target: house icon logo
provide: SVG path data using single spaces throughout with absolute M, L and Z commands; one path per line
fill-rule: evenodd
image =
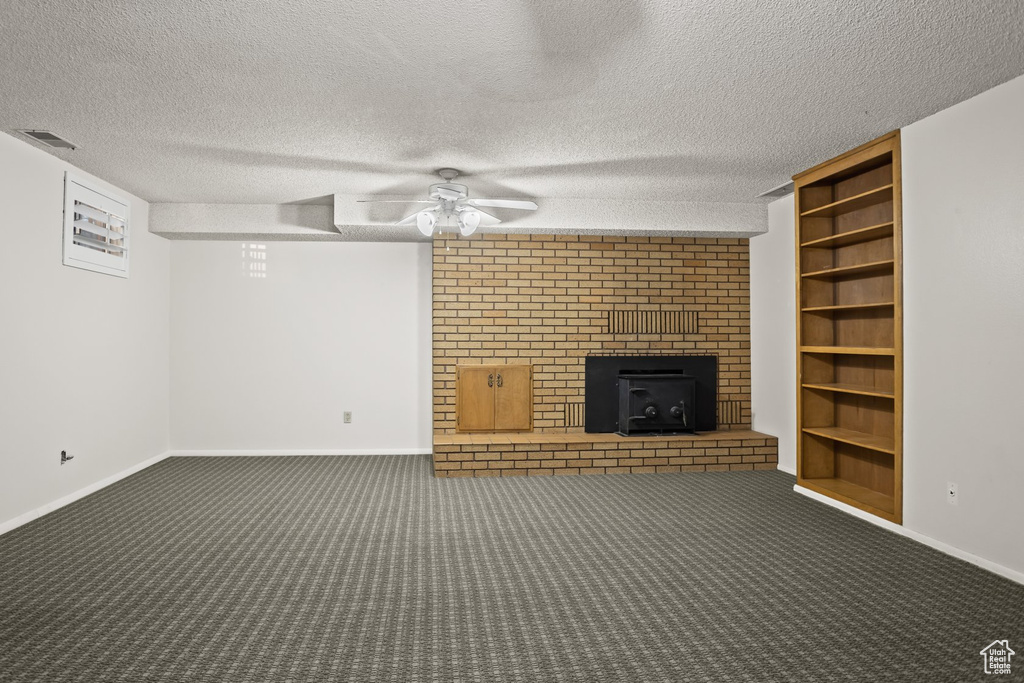
M 984 674 L 1011 674 L 1011 658 L 1016 654 L 1009 646 L 1007 640 L 996 640 L 980 651 L 981 656 L 984 658 Z

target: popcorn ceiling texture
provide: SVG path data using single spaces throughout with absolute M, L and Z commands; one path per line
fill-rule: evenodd
M 0 2 L 0 130 L 49 129 L 81 146 L 79 150 L 49 152 L 151 202 L 271 204 L 304 201 L 329 203 L 331 194 L 421 195 L 440 165 L 461 168 L 475 196 L 612 197 L 625 201 L 756 202 L 753 195 L 818 162 L 1024 73 L 1024 3 L 992 0 L 798 2 L 684 1 L 575 2 L 568 0 L 472 3 L 388 0 L 243 2 L 63 0 L 62 2 Z

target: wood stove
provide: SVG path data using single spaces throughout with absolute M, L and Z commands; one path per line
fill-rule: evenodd
M 640 434 L 668 434 L 695 431 L 695 377 L 678 372 L 660 373 L 623 373 L 618 374 L 618 406 L 619 410 L 618 433 L 625 436 Z
M 717 388 L 717 358 L 713 356 L 667 356 L 587 356 L 585 364 L 585 432 L 593 433 L 643 434 L 645 429 L 654 433 L 681 432 L 706 432 L 716 430 Z M 642 392 L 633 392 L 635 402 L 624 416 L 620 407 L 621 376 L 641 376 L 646 383 L 645 387 L 634 383 L 631 388 L 646 388 L 653 391 L 644 399 Z M 649 406 L 644 400 L 651 400 L 664 425 L 646 415 Z M 669 375 L 685 380 L 684 384 L 671 388 L 675 380 L 654 378 Z M 672 416 L 673 406 L 686 411 L 684 426 L 682 415 Z M 620 418 L 636 417 L 642 414 L 646 416 L 644 420 L 624 421 Z

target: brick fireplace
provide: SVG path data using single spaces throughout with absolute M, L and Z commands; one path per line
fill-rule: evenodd
M 433 393 L 435 473 L 440 476 L 492 476 L 514 474 L 574 474 L 588 471 L 654 471 L 658 468 L 745 469 L 776 467 L 776 439 L 750 431 L 749 263 L 747 239 L 500 234 L 436 238 L 433 247 Z M 585 360 L 588 355 L 648 356 L 713 355 L 718 360 L 717 432 L 683 440 L 598 442 L 583 433 Z M 533 431 L 482 438 L 456 433 L 456 370 L 460 365 L 529 364 L 533 371 Z M 615 457 L 558 457 L 559 450 L 571 453 L 615 451 Z

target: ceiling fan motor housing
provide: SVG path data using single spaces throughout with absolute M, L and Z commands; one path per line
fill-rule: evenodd
M 468 198 L 468 186 L 456 183 L 438 183 L 430 186 L 430 192 L 429 196 L 433 199 L 444 201 L 453 201 Z

